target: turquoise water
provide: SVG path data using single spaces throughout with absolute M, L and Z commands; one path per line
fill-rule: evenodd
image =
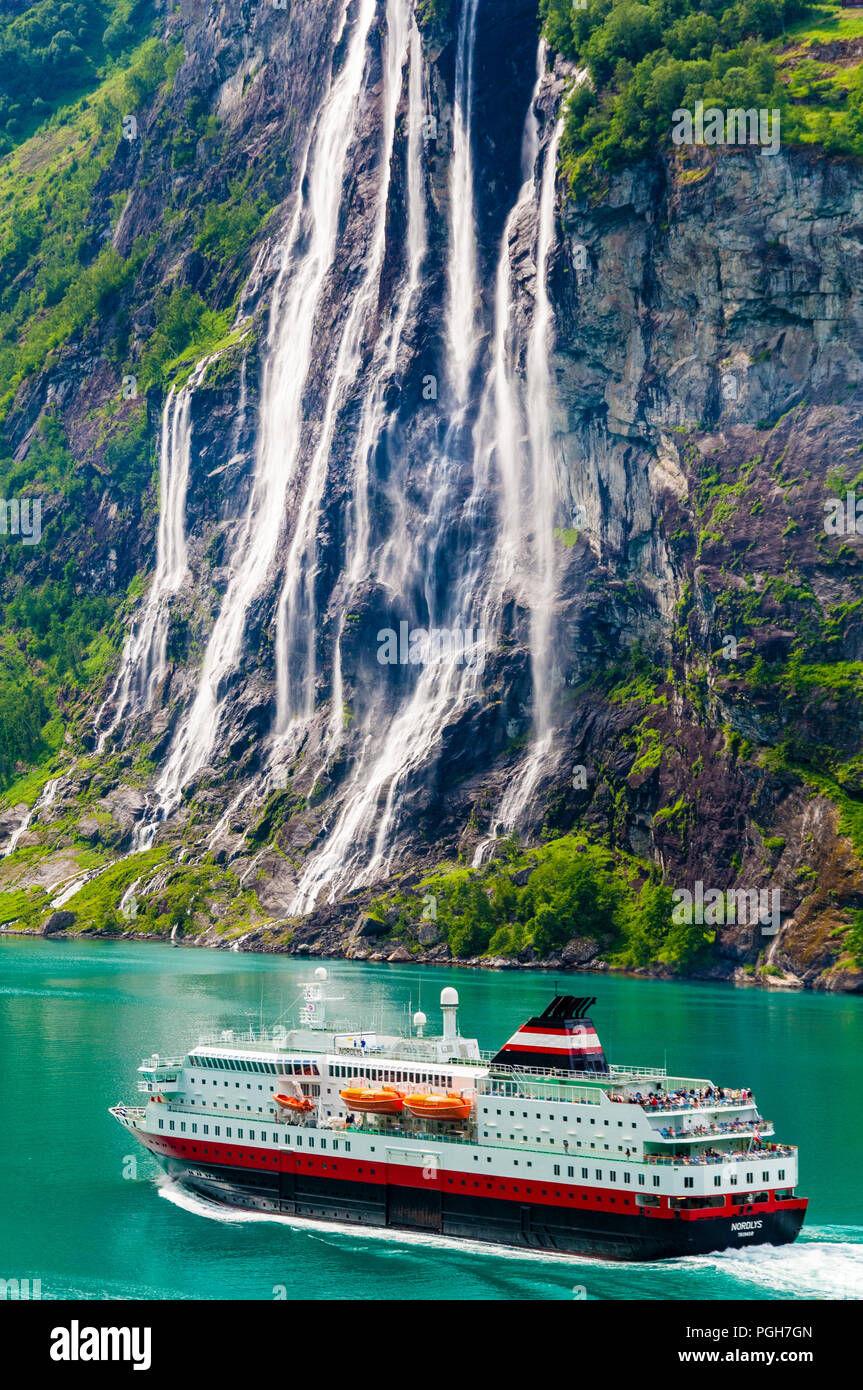
M 565 988 L 599 996 L 593 1016 L 611 1061 L 667 1064 L 671 1072 L 754 1086 L 763 1114 L 776 1122 L 778 1137 L 801 1145 L 801 1191 L 812 1198 L 804 1234 L 794 1246 L 744 1251 L 650 1265 L 626 1265 L 496 1250 L 424 1236 L 371 1235 L 254 1214 L 226 1214 L 172 1188 L 155 1164 L 106 1113 L 109 1104 L 137 1101 L 135 1071 L 143 1055 L 182 1051 L 205 1029 L 273 1021 L 294 1002 L 313 967 L 295 960 L 124 943 L 82 943 L 0 938 L 0 1176 L 5 1208 L 0 1231 L 0 1278 L 41 1278 L 43 1298 L 270 1299 L 274 1298 L 574 1299 L 683 1299 L 858 1298 L 863 1296 L 863 1204 L 860 1197 L 863 1112 L 859 1103 L 863 1000 L 592 976 L 565 977 Z M 402 1027 L 408 1008 L 423 1007 L 436 1030 L 440 988 L 451 983 L 459 989 L 461 1031 L 495 1047 L 552 996 L 555 982 L 545 973 L 452 970 L 328 962 L 332 992 L 345 998 L 330 1011 L 362 1023 Z M 123 1176 L 133 1154 L 137 1161 L 136 1177 Z

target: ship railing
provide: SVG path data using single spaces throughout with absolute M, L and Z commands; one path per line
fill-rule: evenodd
M 644 1161 L 650 1166 L 694 1167 L 717 1166 L 730 1162 L 760 1162 L 775 1159 L 796 1157 L 798 1151 L 797 1146 L 778 1145 L 771 1149 L 736 1150 L 724 1152 L 718 1156 L 706 1155 L 697 1156 L 677 1155 L 673 1156 L 655 1155 L 646 1155 Z
M 182 1068 L 186 1060 L 185 1056 L 164 1057 L 156 1054 L 148 1058 L 143 1059 L 139 1070 L 176 1070 Z
M 544 1085 L 538 1078 L 513 1076 L 504 1078 L 493 1076 L 479 1079 L 476 1084 L 477 1095 L 520 1099 L 597 1105 L 601 1105 L 601 1093 L 594 1089 L 576 1085 L 564 1085 L 553 1082 Z
M 662 1068 L 641 1069 L 612 1067 L 606 1072 L 573 1070 L 561 1068 L 528 1066 L 516 1063 L 492 1063 L 491 1072 L 493 1076 L 521 1076 L 560 1079 L 576 1082 L 588 1082 L 600 1088 L 614 1088 L 628 1084 L 645 1083 L 656 1080 L 667 1075 Z
M 247 1123 L 251 1125 L 257 1124 L 302 1126 L 305 1122 L 314 1123 L 316 1119 L 316 1110 L 301 1112 L 284 1112 L 279 1107 L 270 1112 L 235 1109 L 222 1105 L 217 1109 L 188 1109 L 183 1101 L 174 1102 L 167 1101 L 159 1105 L 159 1111 L 172 1115 L 182 1115 L 184 1119 L 190 1119 L 196 1122 L 224 1119 Z
M 738 1136 L 745 1137 L 759 1133 L 771 1135 L 775 1132 L 773 1122 L 761 1119 L 740 1124 L 731 1127 L 704 1127 L 701 1132 L 694 1130 L 679 1130 L 668 1135 L 663 1134 L 658 1128 L 654 1129 L 648 1142 L 668 1143 L 705 1140 L 717 1138 L 728 1139 Z
M 112 1109 L 126 1118 L 136 1121 L 142 1120 L 147 1112 L 145 1107 L 126 1105 L 119 1105 Z
M 725 1110 L 730 1108 L 749 1109 L 754 1108 L 755 1102 L 753 1097 L 745 1098 L 733 1097 L 696 1100 L 689 1098 L 675 1103 L 653 1104 L 648 1100 L 637 1101 L 634 1097 L 629 1098 L 630 1103 L 640 1104 L 647 1113 L 660 1115 L 681 1114 L 700 1111 Z

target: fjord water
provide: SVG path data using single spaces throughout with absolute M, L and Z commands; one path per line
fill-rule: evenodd
M 863 1224 L 859 1184 L 863 1121 L 857 1082 L 863 1039 L 863 1002 L 846 997 L 769 993 L 723 986 L 587 976 L 560 982 L 567 989 L 599 996 L 593 1015 L 612 1061 L 664 1063 L 679 1073 L 753 1086 L 763 1114 L 775 1121 L 778 1136 L 801 1145 L 801 1190 L 811 1198 L 808 1220 L 797 1244 L 638 1266 L 500 1250 L 427 1236 L 377 1235 L 213 1208 L 171 1189 L 153 1160 L 134 1145 L 106 1112 L 117 1101 L 137 1103 L 135 1070 L 144 1054 L 182 1052 L 204 1029 L 245 1026 L 291 1013 L 312 966 L 292 959 L 177 949 L 155 944 L 53 942 L 0 939 L 0 1064 L 3 1104 L 0 1169 L 5 1211 L 0 1228 L 0 1277 L 42 1279 L 42 1298 L 200 1299 L 347 1298 L 572 1299 L 580 1288 L 587 1299 L 860 1298 L 863 1293 Z M 500 972 L 336 962 L 329 963 L 331 992 L 342 997 L 330 1015 L 397 1028 L 420 1003 L 436 1029 L 440 988 L 451 983 L 459 989 L 461 1029 L 493 1047 L 546 1003 L 556 984 L 546 972 Z

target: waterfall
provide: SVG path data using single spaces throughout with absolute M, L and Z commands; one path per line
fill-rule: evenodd
M 472 145 L 472 125 L 478 0 L 462 0 L 458 31 L 453 126 L 453 151 L 450 181 L 450 228 L 451 250 L 448 279 L 447 346 L 452 383 L 459 406 L 466 404 L 477 343 L 477 261 L 476 224 Z
M 203 379 L 212 356 L 198 363 L 188 383 L 178 392 L 172 386 L 164 404 L 161 432 L 159 486 L 159 513 L 156 568 L 143 608 L 124 646 L 118 674 L 108 697 L 96 715 L 95 726 L 99 733 L 97 748 L 101 753 L 107 739 L 127 713 L 150 707 L 157 687 L 165 675 L 171 599 L 182 587 L 188 572 L 185 513 L 191 450 L 191 397 Z M 104 712 L 113 706 L 113 715 L 106 729 L 101 727 Z
M 384 588 L 404 597 L 421 577 L 430 626 L 461 627 L 468 612 L 469 583 L 448 603 L 449 612 L 442 615 L 430 581 L 445 538 L 449 507 L 453 505 L 453 461 L 447 455 L 467 403 L 470 374 L 477 348 L 477 256 L 472 144 L 473 82 L 478 0 L 463 0 L 459 19 L 450 175 L 450 205 L 446 324 L 447 356 L 457 405 L 437 468 L 430 461 L 424 484 L 432 504 L 421 536 L 412 536 L 405 502 L 408 482 L 404 467 L 397 471 L 392 532 L 376 560 L 375 576 Z M 408 774 L 426 764 L 451 711 L 459 705 L 466 671 L 442 658 L 426 663 L 410 695 L 387 727 L 383 710 L 373 707 L 367 714 L 364 746 L 337 820 L 322 849 L 305 865 L 291 910 L 305 912 L 326 889 L 333 893 L 337 886 L 371 881 L 383 871 L 395 852 L 391 839 L 399 790 Z M 364 494 L 368 459 L 379 434 L 380 410 L 371 417 L 357 493 Z M 352 555 L 351 573 L 356 581 L 372 569 L 365 544 L 367 524 Z M 419 266 L 426 236 L 414 218 L 413 260 Z M 341 717 L 341 681 L 334 685 L 333 720 Z M 409 153 L 415 181 L 418 177 L 420 150 L 416 140 Z M 467 684 L 475 685 L 478 664 L 474 665 Z
M 504 825 L 517 825 L 532 798 L 553 741 L 556 465 L 550 425 L 553 313 L 546 280 L 555 238 L 555 176 L 560 132 L 542 129 L 536 101 L 545 78 L 545 46 L 539 48 L 537 81 L 523 129 L 523 182 L 502 234 L 492 307 L 483 307 L 472 142 L 479 0 L 461 0 L 456 43 L 444 264 L 427 224 L 440 187 L 424 154 L 424 115 L 430 100 L 413 0 L 343 0 L 332 64 L 305 153 L 270 301 L 252 482 L 227 563 L 230 578 L 205 649 L 194 696 L 180 716 L 134 848 L 145 849 L 217 749 L 242 662 L 249 617 L 274 618 L 276 713 L 263 776 L 243 781 L 209 838 L 211 848 L 246 798 L 276 786 L 301 749 L 309 785 L 337 762 L 349 768 L 300 873 L 290 913 L 385 876 L 405 844 L 404 795 L 439 764 L 448 729 L 475 713 L 483 699 L 483 666 L 516 611 L 526 614 L 532 690 L 532 743 L 497 813 Z M 167 397 L 162 436 L 162 505 L 156 578 L 132 636 L 113 692 L 114 724 L 135 701 L 150 701 L 164 671 L 170 600 L 186 573 L 185 513 L 190 396 L 206 368 L 201 363 L 188 387 Z M 342 672 L 347 620 L 355 606 L 371 618 L 367 590 L 429 631 L 470 633 L 467 652 L 443 645 L 396 675 L 365 653 L 354 673 Z M 435 406 L 408 411 L 404 379 L 418 401 L 419 352 L 443 336 L 446 381 Z M 320 719 L 321 676 L 331 676 L 329 708 Z M 250 278 L 263 288 L 266 257 L 260 255 Z M 351 701 L 352 728 L 343 727 L 344 699 Z M 478 409 L 470 387 L 483 374 Z M 403 188 L 395 175 L 404 156 Z M 229 448 L 239 448 L 239 423 Z
M 57 789 L 62 778 L 57 777 L 47 781 L 41 793 L 32 807 L 10 837 L 0 855 L 1 859 L 13 854 L 22 836 L 29 828 L 36 814 L 51 805 L 55 798 Z
M 525 399 L 530 468 L 530 510 L 534 540 L 530 569 L 530 651 L 532 690 L 533 735 L 530 751 L 519 776 L 511 781 L 494 820 L 504 832 L 515 829 L 531 801 L 545 762 L 553 750 L 552 703 L 559 677 L 553 644 L 553 618 L 557 587 L 554 528 L 556 500 L 562 493 L 551 437 L 551 384 L 549 361 L 554 317 L 547 285 L 549 257 L 555 241 L 555 209 L 557 158 L 563 125 L 559 122 L 547 147 L 538 199 L 535 304 L 527 348 Z
M 342 67 L 330 76 L 301 171 L 298 199 L 274 289 L 263 381 L 254 476 L 248 504 L 230 559 L 231 577 L 207 646 L 194 701 L 182 720 L 155 788 L 158 804 L 155 819 L 138 828 L 137 847 L 151 845 L 157 824 L 176 808 L 185 785 L 206 764 L 216 744 L 224 712 L 224 684 L 235 671 L 242 651 L 249 607 L 265 587 L 278 558 L 290 488 L 300 465 L 304 435 L 303 396 L 313 363 L 314 333 L 318 307 L 336 258 L 343 187 L 350 149 L 355 138 L 366 69 L 367 44 L 376 10 L 376 0 L 360 0 Z M 339 37 L 347 23 L 350 0 L 343 0 Z
M 501 818 L 515 822 L 528 803 L 551 742 L 551 640 L 555 582 L 553 536 L 555 477 L 547 415 L 550 397 L 547 358 L 553 317 L 546 284 L 549 255 L 554 241 L 555 180 L 560 130 L 549 140 L 539 177 L 540 132 L 534 106 L 545 74 L 545 45 L 539 47 L 537 80 L 525 124 L 523 160 L 528 176 L 505 227 L 498 268 L 491 368 L 473 437 L 474 480 L 463 514 L 468 540 L 445 615 L 453 626 L 473 615 L 476 627 L 493 637 L 498 630 L 507 593 L 519 586 L 530 612 L 530 650 L 534 706 L 533 742 L 526 763 L 501 806 Z M 386 874 L 400 848 L 396 825 L 400 794 L 411 775 L 432 763 L 445 727 L 478 698 L 482 660 L 462 666 L 442 657 L 425 663 L 414 687 L 382 730 L 370 716 L 362 750 L 334 828 L 323 845 L 305 864 L 290 911 L 305 912 L 325 893 L 332 901 L 339 890 L 361 887 Z M 447 538 L 446 509 L 454 503 L 445 448 L 432 484 L 433 507 L 421 538 L 399 529 L 378 558 L 377 578 L 395 593 L 405 593 L 422 563 L 431 574 Z M 534 221 L 536 270 L 532 325 L 527 343 L 518 341 L 513 247 L 523 219 Z M 449 285 L 459 277 L 454 263 L 476 264 L 475 226 L 471 202 L 472 247 L 467 255 L 458 218 L 451 217 Z M 497 491 L 496 531 L 490 545 L 484 544 L 480 519 L 485 495 L 491 483 Z M 455 123 L 454 135 L 464 146 L 453 150 L 453 168 L 463 168 L 469 157 L 471 125 Z M 473 33 L 475 9 L 467 2 L 462 13 L 462 33 Z M 428 582 L 425 591 L 431 625 L 435 612 L 435 597 Z M 464 58 L 464 71 L 473 71 L 472 52 Z M 461 419 L 457 410 L 447 442 Z M 448 312 L 448 334 L 453 334 L 453 314 Z
M 276 733 L 283 736 L 295 715 L 308 720 L 313 715 L 317 666 L 316 654 L 317 620 L 315 597 L 317 530 L 328 470 L 332 458 L 335 429 L 346 394 L 363 371 L 363 343 L 378 297 L 387 244 L 386 236 L 392 162 L 404 64 L 408 56 L 411 15 L 409 0 L 389 0 L 384 65 L 383 126 L 375 222 L 371 244 L 366 253 L 360 286 L 354 296 L 329 383 L 321 433 L 309 470 L 287 557 L 286 572 L 278 605 L 276 655 L 278 699 Z M 403 294 L 390 335 L 390 346 L 385 362 L 370 374 L 371 385 L 364 405 L 359 444 L 352 474 L 366 474 L 369 456 L 382 430 L 385 385 L 401 340 L 407 308 Z M 352 547 L 362 555 L 367 534 L 367 510 L 358 505 L 360 542 Z M 407 280 L 407 295 L 412 295 L 411 277 L 417 272 L 413 266 Z M 355 497 L 365 498 L 363 486 L 355 490 Z M 415 59 L 418 46 L 411 45 Z

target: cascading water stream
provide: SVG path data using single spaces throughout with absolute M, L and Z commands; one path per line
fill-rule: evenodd
M 553 749 L 553 696 L 558 679 L 553 644 L 553 618 L 557 584 L 554 539 L 555 503 L 561 492 L 551 434 L 551 383 L 549 361 L 554 316 L 547 284 L 549 257 L 555 241 L 555 205 L 557 160 L 562 127 L 559 122 L 547 148 L 540 188 L 537 236 L 535 304 L 527 350 L 525 401 L 530 462 L 530 503 L 534 540 L 530 570 L 530 650 L 532 689 L 533 736 L 529 754 L 518 776 L 510 782 L 495 819 L 503 833 L 516 829 L 535 791 L 544 763 Z M 474 863 L 482 861 L 484 845 L 479 848 Z
M 554 237 L 554 202 L 558 133 L 548 144 L 541 187 L 536 167 L 540 150 L 539 129 L 533 106 L 546 69 L 544 44 L 539 54 L 537 83 L 525 127 L 524 161 L 531 174 L 506 225 L 497 280 L 496 315 L 492 366 L 474 437 L 474 486 L 464 512 L 468 518 L 481 512 L 482 499 L 493 477 L 498 493 L 498 527 L 495 545 L 470 547 L 450 600 L 449 616 L 473 615 L 479 630 L 496 636 L 507 592 L 518 580 L 527 593 L 526 603 L 544 605 L 544 616 L 531 614 L 531 661 L 535 693 L 534 744 L 513 805 L 530 796 L 534 763 L 550 737 L 549 654 L 555 583 L 553 542 L 554 484 L 550 436 L 539 415 L 550 403 L 543 355 L 549 344 L 551 312 L 546 283 L 548 260 Z M 365 746 L 332 834 L 305 867 L 291 911 L 305 912 L 325 893 L 332 900 L 340 889 L 359 887 L 386 873 L 398 849 L 396 822 L 400 791 L 412 774 L 430 764 L 444 728 L 478 697 L 482 660 L 461 665 L 443 656 L 425 663 L 411 693 L 389 721 L 383 738 L 374 739 L 369 720 Z M 518 342 L 513 285 L 512 245 L 523 217 L 537 221 L 535 319 L 528 344 Z M 405 555 L 434 555 L 434 541 L 444 544 L 437 506 L 430 521 L 432 544 L 410 546 L 407 532 L 400 537 L 401 582 L 406 583 Z M 475 242 L 468 257 L 452 217 L 450 258 L 476 264 Z M 470 127 L 455 122 L 454 133 L 470 143 Z M 519 378 L 518 363 L 522 347 L 526 361 L 527 384 Z M 475 9 L 467 4 L 461 17 L 466 26 L 475 21 Z M 453 168 L 464 168 L 464 157 L 453 151 Z M 439 474 L 436 501 L 447 489 Z M 456 332 L 452 312 L 448 316 L 449 334 Z M 450 264 L 449 284 L 459 278 Z M 429 613 L 435 612 L 427 589 Z M 394 576 L 386 576 L 395 593 Z M 464 69 L 472 70 L 472 54 Z M 469 225 L 474 228 L 472 202 Z
M 57 789 L 62 779 L 58 777 L 47 781 L 41 793 L 32 807 L 10 837 L 0 854 L 0 858 L 5 858 L 11 855 L 16 849 L 21 838 L 29 828 L 35 815 L 51 805 L 56 796 Z
M 155 788 L 158 804 L 154 818 L 138 826 L 136 848 L 147 848 L 153 841 L 157 825 L 178 805 L 184 785 L 206 764 L 216 743 L 224 714 L 224 683 L 235 670 L 241 655 L 249 606 L 264 588 L 278 555 L 288 495 L 300 462 L 304 434 L 303 395 L 312 364 L 316 315 L 323 291 L 332 270 L 337 249 L 342 192 L 349 152 L 355 138 L 367 63 L 367 45 L 377 6 L 375 0 L 360 0 L 342 66 L 330 77 L 299 181 L 300 194 L 274 289 L 253 484 L 247 508 L 230 560 L 232 575 L 206 649 L 195 698 L 179 729 Z M 336 42 L 337 46 L 348 22 L 349 0 L 344 1 Z
M 346 543 L 346 598 L 333 647 L 332 691 L 329 736 L 330 752 L 336 751 L 343 738 L 343 688 L 341 648 L 350 595 L 369 572 L 370 517 L 368 492 L 371 461 L 381 439 L 385 438 L 397 411 L 387 411 L 386 388 L 397 369 L 406 326 L 422 282 L 422 271 L 428 248 L 428 236 L 423 156 L 424 98 L 422 41 L 415 18 L 411 26 L 407 155 L 407 274 L 403 277 L 382 369 L 372 373 L 371 386 L 364 403 L 356 455 L 350 527 Z M 402 488 L 389 488 L 388 499 L 393 515 L 393 535 L 407 535 L 406 497 Z
M 329 385 L 320 437 L 310 466 L 287 557 L 286 571 L 278 606 L 276 653 L 277 683 L 277 737 L 285 734 L 294 717 L 311 719 L 315 700 L 317 619 L 315 597 L 318 525 L 337 421 L 347 393 L 362 371 L 363 340 L 378 298 L 387 244 L 387 218 L 398 109 L 401 97 L 403 67 L 408 54 L 411 20 L 410 0 L 388 0 L 384 68 L 383 125 L 376 212 L 372 241 L 365 257 L 365 269 L 351 306 Z M 368 457 L 383 427 L 385 371 L 391 371 L 400 342 L 408 305 L 404 300 L 413 294 L 419 267 L 411 264 L 391 334 L 385 363 L 370 373 L 370 386 L 365 401 L 354 473 L 363 477 L 368 467 Z M 359 508 L 361 517 L 359 545 L 349 543 L 349 549 L 364 551 L 368 515 Z M 361 482 L 354 494 L 365 499 L 365 489 Z M 418 46 L 411 45 L 415 59 Z
M 450 182 L 450 225 L 451 247 L 448 278 L 448 349 L 450 373 L 458 403 L 463 407 L 467 401 L 471 368 L 475 358 L 477 342 L 477 255 L 472 144 L 472 125 L 474 90 L 474 64 L 479 0 L 463 0 L 458 33 L 455 87 L 452 174 Z
M 325 844 L 304 869 L 291 909 L 305 912 L 323 891 L 337 883 L 371 879 L 379 873 L 395 812 L 397 789 L 411 770 L 425 763 L 455 698 L 463 674 L 445 659 L 426 664 L 411 695 L 380 741 L 379 710 L 369 711 L 364 754 L 355 768 L 346 801 Z M 477 343 L 477 258 L 472 142 L 473 82 L 478 0 L 463 0 L 459 21 L 450 180 L 450 235 L 446 323 L 447 358 L 456 406 L 444 452 L 465 411 Z M 430 625 L 436 625 L 435 599 L 428 576 L 433 572 L 435 548 L 441 541 L 453 501 L 448 481 L 448 460 L 444 456 L 427 481 L 432 506 L 421 542 L 409 536 L 407 516 L 403 506 L 396 511 L 396 530 L 382 550 L 376 574 L 380 583 L 394 593 L 407 593 L 423 565 L 426 572 L 425 596 Z M 372 567 L 362 546 L 354 552 L 353 574 L 359 578 Z M 364 456 L 367 461 L 375 442 L 370 429 Z M 370 838 L 374 841 L 369 862 L 355 875 L 369 849 Z M 406 495 L 405 478 L 400 478 L 402 498 Z M 418 168 L 419 146 L 411 152 Z
M 178 391 L 170 388 L 163 411 L 160 452 L 159 512 L 156 570 L 140 615 L 125 644 L 118 674 L 110 694 L 96 715 L 95 728 L 100 730 L 97 747 L 101 752 L 107 739 L 127 713 L 151 707 L 154 692 L 165 675 L 171 600 L 186 580 L 188 569 L 185 514 L 191 450 L 191 403 L 194 392 L 201 383 L 213 357 L 207 357 L 197 364 L 188 383 Z M 106 729 L 100 729 L 104 711 L 113 706 L 113 715 Z

